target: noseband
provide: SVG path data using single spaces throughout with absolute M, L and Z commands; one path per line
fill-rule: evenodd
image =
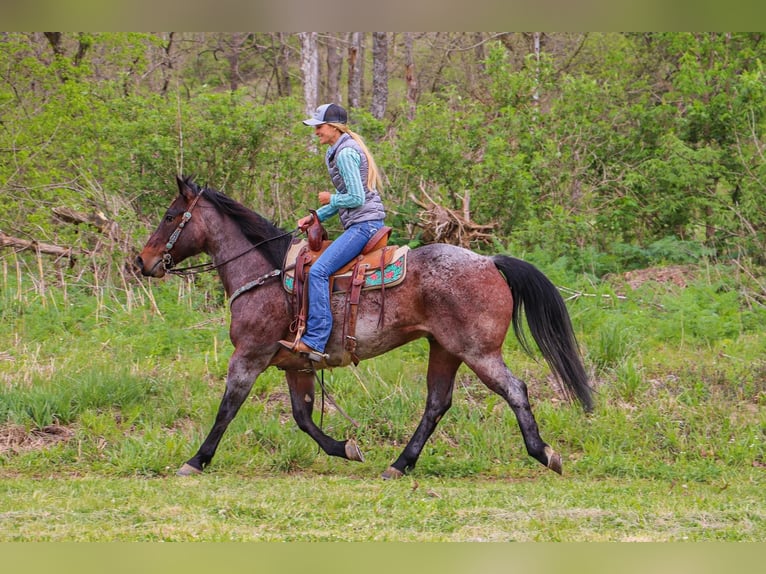
M 174 230 L 165 246 L 165 250 L 162 257 L 163 266 L 167 272 L 175 265 L 170 250 L 172 249 L 185 226 L 190 220 L 192 216 L 192 211 L 203 194 L 204 188 L 194 198 L 188 208 L 184 213 L 181 221 L 175 230 Z

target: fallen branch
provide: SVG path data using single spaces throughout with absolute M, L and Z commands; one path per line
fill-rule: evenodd
M 65 257 L 73 259 L 76 252 L 73 248 L 60 246 L 31 240 L 27 240 L 10 236 L 0 231 L 0 248 L 7 247 L 14 248 L 20 250 L 29 249 L 34 250 L 39 253 L 61 257 Z
M 440 205 L 429 196 L 423 184 L 419 188 L 424 199 L 419 199 L 410 194 L 410 199 L 423 210 L 420 216 L 420 220 L 416 225 L 422 229 L 421 240 L 425 243 L 447 243 L 469 248 L 471 243 L 476 242 L 492 243 L 494 224 L 483 225 L 470 221 L 470 196 L 467 190 L 464 196 L 462 210 L 453 210 Z
M 626 300 L 630 299 L 626 295 L 613 294 L 615 295 L 607 294 L 597 294 L 574 290 L 563 286 L 556 286 L 563 293 L 568 295 L 565 299 L 566 302 L 576 300 L 582 297 L 600 298 L 603 300 Z M 662 304 L 651 302 L 645 302 L 645 304 L 661 310 L 665 308 Z
M 98 212 L 91 214 L 85 214 L 66 207 L 57 207 L 53 209 L 54 215 L 60 220 L 66 223 L 79 224 L 90 224 L 103 233 L 108 233 L 113 225 L 102 213 Z
M 606 299 L 610 299 L 627 300 L 628 298 L 623 295 L 600 294 L 588 293 L 571 289 L 566 287 L 558 286 L 558 289 L 568 295 L 565 300 L 568 301 L 577 299 L 581 297 L 592 297 L 596 298 L 598 297 Z

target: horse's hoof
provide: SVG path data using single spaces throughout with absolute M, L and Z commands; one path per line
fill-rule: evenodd
M 187 463 L 185 463 L 176 473 L 177 476 L 191 476 L 195 475 L 202 474 L 201 470 L 194 467 Z
M 385 480 L 398 479 L 403 477 L 405 474 L 392 466 L 391 466 L 382 473 L 382 478 Z
M 348 439 L 345 444 L 345 454 L 347 459 L 353 461 L 363 462 L 365 461 L 364 457 L 355 440 L 351 439 Z
M 556 452 L 548 446 L 545 447 L 545 452 L 548 458 L 547 467 L 560 475 L 563 473 L 562 466 L 562 462 L 560 454 Z

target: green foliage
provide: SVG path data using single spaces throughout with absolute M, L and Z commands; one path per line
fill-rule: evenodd
M 417 236 L 404 234 L 419 218 L 411 197 L 422 189 L 446 206 L 458 210 L 468 194 L 473 220 L 493 224 L 498 237 L 528 251 L 544 244 L 554 258 L 565 257 L 572 269 L 600 274 L 618 271 L 627 250 L 635 249 L 645 261 L 650 246 L 669 237 L 700 244 L 700 250 L 720 259 L 747 256 L 760 265 L 765 253 L 762 142 L 764 115 L 763 48 L 752 34 L 668 34 L 589 34 L 566 63 L 552 51 L 514 59 L 502 42 L 488 42 L 482 80 L 466 94 L 452 81 L 420 96 L 414 120 L 394 114 L 391 121 L 374 119 L 365 109 L 352 110 L 353 127 L 367 140 L 387 179 L 386 199 L 401 242 L 417 242 Z M 296 97 L 270 97 L 243 82 L 236 91 L 220 89 L 233 79 L 210 49 L 174 77 L 159 59 L 165 77 L 161 89 L 139 79 L 153 73 L 168 37 L 140 33 L 80 35 L 85 57 L 54 56 L 39 43 L 41 35 L 7 33 L 0 59 L 4 74 L 0 83 L 0 147 L 8 160 L 0 163 L 6 199 L 0 207 L 0 225 L 16 235 L 89 248 L 95 239 L 51 220 L 51 208 L 64 206 L 86 212 L 98 211 L 126 226 L 131 237 L 141 235 L 139 227 L 156 218 L 174 192 L 174 175 L 183 171 L 242 200 L 284 226 L 315 204 L 316 192 L 328 186 L 321 156 L 310 130 L 301 124 L 303 105 Z M 244 75 L 257 68 L 251 61 L 241 70 Z M 243 48 L 258 40 L 242 37 Z M 391 110 L 403 110 L 399 102 L 392 102 Z M 452 70 L 445 77 L 463 77 Z

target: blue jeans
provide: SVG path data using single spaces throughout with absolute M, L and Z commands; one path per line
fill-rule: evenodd
M 383 225 L 383 220 L 367 221 L 352 225 L 348 228 L 336 239 L 330 245 L 311 267 L 308 276 L 308 294 L 309 310 L 306 326 L 306 331 L 302 338 L 303 342 L 314 350 L 324 353 L 325 347 L 332 331 L 333 319 L 330 304 L 329 279 L 331 275 L 348 263 L 360 253 L 368 241 Z

